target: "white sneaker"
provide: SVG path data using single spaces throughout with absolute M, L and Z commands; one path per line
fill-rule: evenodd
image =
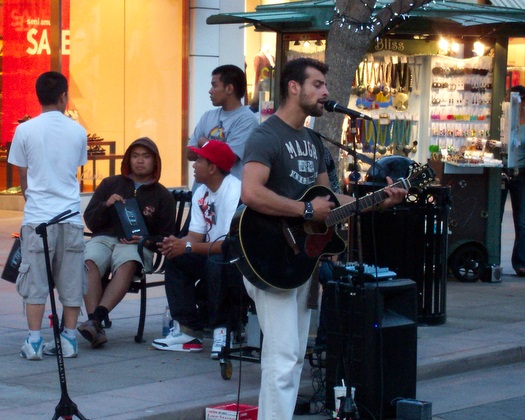
M 43 350 L 43 338 L 41 337 L 39 341 L 35 342 L 29 342 L 27 337 L 22 347 L 20 352 L 20 356 L 28 360 L 42 360 L 43 358 L 42 354 Z
M 226 331 L 227 331 L 225 327 L 214 328 L 213 339 L 213 344 L 211 352 L 211 359 L 218 359 L 223 347 L 226 346 Z
M 64 358 L 73 358 L 77 357 L 78 353 L 78 343 L 76 339 L 77 338 L 71 339 L 63 334 L 60 335 L 61 342 L 62 354 Z M 52 341 L 45 343 L 43 347 L 43 352 L 45 355 L 49 355 L 56 356 L 56 347 L 53 339 Z
M 200 352 L 203 348 L 202 340 L 188 335 L 181 332 L 179 324 L 175 322 L 169 333 L 166 337 L 154 340 L 152 343 L 153 347 L 160 350 L 188 352 Z

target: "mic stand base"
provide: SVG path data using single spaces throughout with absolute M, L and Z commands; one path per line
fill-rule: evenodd
M 56 355 L 61 392 L 61 397 L 59 402 L 55 409 L 53 420 L 61 418 L 68 420 L 75 416 L 82 420 L 87 420 L 78 410 L 76 405 L 70 398 L 67 391 L 67 387 L 65 369 L 62 350 L 59 325 L 55 299 L 54 294 L 54 281 L 51 264 L 47 231 L 47 227 L 78 214 L 78 212 L 73 213 L 69 210 L 62 213 L 49 221 L 41 224 L 36 227 L 36 233 L 42 238 L 46 268 L 51 309 L 52 313 L 53 333 L 56 351 Z
M 63 394 L 58 404 L 55 409 L 55 415 L 53 416 L 53 420 L 56 420 L 60 418 L 67 419 L 71 419 L 75 416 L 82 420 L 87 420 L 87 418 L 82 415 L 78 410 L 77 406 L 70 398 L 67 394 Z
M 345 397 L 341 397 L 341 403 L 339 412 L 337 418 L 339 420 L 355 420 L 360 419 L 360 417 L 356 404 L 351 396 L 347 396 Z

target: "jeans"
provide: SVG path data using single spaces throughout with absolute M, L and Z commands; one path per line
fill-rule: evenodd
M 258 411 L 258 420 L 291 420 L 295 407 L 308 339 L 311 311 L 307 307 L 308 298 L 310 287 L 310 281 L 295 289 L 283 291 L 267 291 L 259 289 L 244 279 L 244 283 L 249 296 L 254 300 L 258 319 L 263 335 L 261 354 L 261 387 L 259 396 Z
M 171 315 L 174 320 L 178 321 L 185 333 L 196 336 L 206 326 L 213 328 L 226 325 L 227 315 L 224 305 L 226 289 L 222 283 L 223 266 L 215 263 L 224 261 L 222 255 L 213 255 L 211 259 L 194 253 L 181 255 L 166 261 L 165 272 L 165 289 Z M 202 304 L 198 309 L 199 299 L 196 283 L 199 279 L 204 282 L 205 298 L 206 302 L 205 309 Z M 203 309 L 207 310 L 206 316 L 202 314 Z
M 515 234 L 515 238 L 511 260 L 513 268 L 517 273 L 521 269 L 525 269 L 525 168 L 521 168 L 516 176 L 509 181 L 509 191 L 511 199 Z

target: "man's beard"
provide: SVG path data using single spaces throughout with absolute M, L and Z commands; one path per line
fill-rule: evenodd
M 304 95 L 301 92 L 300 99 L 300 105 L 303 111 L 308 115 L 314 117 L 318 117 L 322 116 L 323 112 L 323 107 L 319 108 L 319 105 L 317 101 L 313 104 L 308 104 Z

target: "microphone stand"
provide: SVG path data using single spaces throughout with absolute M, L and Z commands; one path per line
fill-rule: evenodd
M 357 172 L 353 178 L 356 203 L 356 208 L 355 213 L 356 219 L 355 224 L 357 232 L 358 256 L 359 263 L 357 269 L 357 275 L 351 276 L 350 281 L 353 291 L 351 294 L 352 299 L 357 299 L 357 291 L 362 288 L 364 280 L 364 268 L 362 260 L 362 253 L 360 227 L 359 195 L 357 188 L 359 177 L 359 173 L 357 167 L 353 170 Z M 351 392 L 353 382 L 347 379 L 344 383 L 348 384 L 346 390 L 346 396 L 339 397 L 340 401 L 340 407 L 337 415 L 337 419 L 342 420 L 352 420 L 361 418 Z M 350 119 L 350 130 L 352 138 L 353 149 L 339 142 L 334 141 L 319 133 L 318 134 L 321 138 L 335 145 L 341 149 L 346 151 L 353 156 L 355 162 L 359 158 L 369 164 L 371 160 L 366 156 L 361 154 L 356 151 L 356 142 L 355 140 L 357 131 L 356 124 L 357 117 L 353 115 L 347 115 Z M 351 329 L 346 346 L 343 338 L 340 342 L 341 348 L 339 352 L 342 359 L 342 367 L 346 366 L 345 359 L 345 348 L 352 345 L 353 338 L 352 335 L 354 319 L 354 311 L 352 310 L 350 320 Z M 350 242 L 351 228 L 352 222 L 350 217 L 349 219 L 348 242 Z M 353 365 L 352 360 L 349 360 L 350 370 Z M 343 375 L 346 375 L 347 368 L 343 368 Z M 353 350 L 349 353 L 353 356 Z M 348 251 L 350 254 L 350 246 Z M 338 298 L 335 299 L 339 302 Z
M 363 257 L 361 235 L 360 213 L 358 184 L 359 176 L 354 176 L 354 187 L 356 202 L 356 228 L 359 258 L 357 270 L 357 275 L 350 278 L 351 291 L 350 298 L 356 300 L 360 290 L 364 289 L 364 266 L 362 261 Z M 347 380 L 346 396 L 338 398 L 341 400 L 339 412 L 337 418 L 341 420 L 349 420 L 360 419 L 360 417 L 357 406 L 352 395 L 351 388 L 352 382 Z M 353 137 L 352 141 L 353 149 L 319 134 L 320 137 L 329 142 L 346 151 L 353 156 L 355 160 L 359 159 L 370 164 L 374 171 L 376 161 L 375 154 L 373 159 L 356 152 L 356 116 L 352 114 L 347 114 L 350 119 L 350 131 Z M 347 375 L 345 355 L 345 347 L 351 348 L 349 364 L 350 363 L 349 376 L 352 376 L 353 360 L 354 352 L 352 347 L 354 319 L 354 306 L 353 304 L 349 319 L 350 327 L 347 346 L 346 347 L 344 341 L 344 336 L 341 331 L 340 351 L 341 363 L 343 367 L 343 375 Z M 377 135 L 375 135 L 376 143 L 373 150 L 377 151 Z M 340 302 L 337 296 L 336 288 L 336 303 Z M 373 124 L 374 130 L 378 130 L 375 124 Z M 378 289 L 377 286 L 375 289 L 377 294 Z M 378 320 L 373 321 L 380 324 Z M 381 121 L 377 121 L 378 126 Z M 378 331 L 382 332 L 381 327 Z M 376 287 L 377 285 L 377 276 L 376 278 Z M 382 411 L 382 402 L 381 404 L 381 413 Z M 380 339 L 382 344 L 382 337 Z
M 364 270 L 362 258 L 362 247 L 360 223 L 360 212 L 358 186 L 360 175 L 358 171 L 354 169 L 353 176 L 352 173 L 350 177 L 354 182 L 354 187 L 356 202 L 356 208 L 355 213 L 356 219 L 355 223 L 357 244 L 358 248 L 358 258 L 357 275 L 352 277 L 354 284 L 363 282 L 364 276 Z M 352 142 L 353 148 L 348 147 L 348 146 L 327 137 L 320 133 L 316 132 L 318 136 L 341 149 L 345 151 L 349 154 L 354 157 L 354 161 L 360 160 L 371 165 L 374 163 L 374 160 L 365 155 L 357 152 L 356 142 L 355 140 L 357 131 L 356 116 L 352 115 L 348 115 L 350 122 L 350 132 L 352 136 Z M 351 231 L 350 226 L 353 224 L 350 218 L 349 224 L 348 241 L 349 243 L 353 242 L 350 238 Z M 347 259 L 349 259 L 351 250 L 349 246 Z
M 374 160 L 365 155 L 355 151 L 356 147 L 355 146 L 355 137 L 353 142 L 354 146 L 353 149 L 343 144 L 325 136 L 319 132 L 315 132 L 319 137 L 345 151 L 351 155 L 357 160 L 358 159 L 362 161 L 371 165 L 374 163 Z M 356 130 L 355 117 L 350 117 L 351 121 L 351 131 L 355 136 Z
M 52 218 L 50 221 L 42 223 L 36 227 L 36 233 L 42 237 L 48 282 L 51 307 L 52 311 L 52 321 L 58 368 L 61 390 L 61 398 L 55 409 L 53 420 L 60 418 L 70 419 L 75 416 L 82 420 L 87 420 L 78 410 L 77 406 L 70 398 L 68 394 L 67 389 L 65 370 L 60 335 L 60 331 L 55 301 L 54 294 L 54 281 L 51 266 L 47 236 L 47 227 L 60 222 L 78 214 L 80 212 L 71 213 L 70 209 Z

